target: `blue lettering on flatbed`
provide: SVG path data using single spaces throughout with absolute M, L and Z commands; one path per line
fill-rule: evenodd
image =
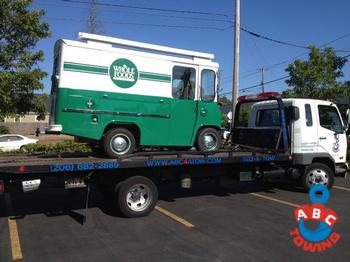
M 71 164 L 58 164 L 52 165 L 49 167 L 51 172 L 58 172 L 77 171 L 83 171 L 96 170 L 115 169 L 119 168 L 119 163 L 115 162 L 97 162 L 99 163 L 93 162 L 85 162 L 87 163 Z
M 267 162 L 276 161 L 277 158 L 276 155 L 268 155 L 264 156 L 246 156 L 242 158 L 242 160 L 244 163 L 261 162 Z
M 196 165 L 215 164 L 219 164 L 223 162 L 222 158 L 214 157 L 216 158 L 202 158 L 184 159 L 164 160 L 148 160 L 147 162 L 147 166 L 150 167 L 172 166 L 177 166 Z

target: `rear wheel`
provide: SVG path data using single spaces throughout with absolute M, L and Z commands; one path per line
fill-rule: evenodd
M 333 185 L 334 181 L 334 173 L 327 165 L 320 163 L 313 163 L 306 168 L 305 172 L 301 177 L 301 181 L 302 185 L 306 191 L 309 191 L 312 187 L 312 186 L 317 184 L 321 184 L 325 186 L 330 189 Z
M 214 151 L 219 149 L 221 144 L 221 137 L 218 131 L 213 128 L 205 128 L 201 130 L 197 136 L 196 145 L 197 150 L 202 151 Z
M 156 185 L 149 179 L 145 177 L 141 176 L 134 176 L 136 177 L 131 177 L 120 183 L 118 183 L 115 190 L 117 205 L 120 212 L 127 217 L 138 217 L 147 216 L 154 208 L 158 199 L 158 191 Z
M 136 143 L 134 135 L 128 130 L 124 128 L 116 128 L 110 130 L 106 133 L 104 138 L 103 141 L 103 147 L 105 155 L 111 158 L 116 158 L 120 156 L 126 155 L 131 153 L 135 151 Z

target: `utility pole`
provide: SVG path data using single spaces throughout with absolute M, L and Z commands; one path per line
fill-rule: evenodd
M 101 22 L 98 17 L 98 9 L 96 4 L 96 0 L 91 0 L 91 2 L 90 7 L 88 11 L 87 26 L 87 31 L 88 33 L 97 34 L 102 34 L 103 32 L 103 26 Z
M 262 91 L 263 93 L 265 92 L 264 85 L 265 81 L 264 83 L 264 72 L 268 70 L 267 68 L 263 67 L 256 69 L 262 73 L 261 84 Z
M 236 0 L 235 5 L 235 24 L 234 29 L 235 27 L 234 42 L 234 55 L 233 76 L 233 81 L 232 102 L 232 112 L 231 127 L 231 131 L 233 127 L 233 123 L 235 116 L 235 107 L 237 103 L 238 94 L 239 80 L 239 60 L 240 40 L 240 0 Z

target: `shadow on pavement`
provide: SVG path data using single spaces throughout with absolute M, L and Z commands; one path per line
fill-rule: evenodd
M 0 217 L 14 217 L 17 219 L 25 218 L 26 215 L 39 214 L 44 214 L 48 217 L 68 216 L 78 223 L 83 224 L 85 220 L 86 189 L 70 190 L 55 189 L 38 192 L 7 194 L 0 196 Z M 225 187 L 221 187 L 213 182 L 194 182 L 191 189 L 181 189 L 177 183 L 162 184 L 159 188 L 159 199 L 168 202 L 176 202 L 176 199 L 188 197 L 211 195 L 222 197 L 226 197 L 235 194 L 246 194 L 252 192 L 262 192 L 274 194 L 274 188 L 279 188 L 284 190 L 300 192 L 300 190 L 291 185 L 283 183 L 277 183 L 243 182 Z M 103 194 L 99 192 L 95 186 L 91 186 L 89 201 L 89 208 L 98 208 L 104 213 L 109 216 L 115 216 L 120 217 L 122 216 L 114 206 L 114 196 L 110 193 Z

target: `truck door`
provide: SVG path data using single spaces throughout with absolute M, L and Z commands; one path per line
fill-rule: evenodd
M 221 112 L 217 104 L 217 83 L 216 70 L 208 68 L 200 67 L 200 89 L 198 101 L 197 123 L 196 125 L 198 128 L 202 126 L 219 126 L 222 124 L 217 120 L 221 120 Z
M 324 105 L 320 104 L 317 106 L 318 110 L 319 123 L 318 132 L 318 138 L 319 152 L 323 152 L 329 154 L 334 158 L 335 162 L 344 162 L 346 155 L 346 144 L 347 146 L 346 136 L 343 130 L 343 125 L 337 108 L 331 105 Z
M 177 65 L 173 67 L 172 80 L 172 95 L 173 99 L 172 103 L 170 121 L 171 119 L 171 129 L 169 139 L 172 145 L 177 146 L 190 146 L 193 132 L 195 125 L 196 120 L 197 102 L 196 93 L 197 80 L 197 76 L 198 68 L 192 66 L 184 65 Z

